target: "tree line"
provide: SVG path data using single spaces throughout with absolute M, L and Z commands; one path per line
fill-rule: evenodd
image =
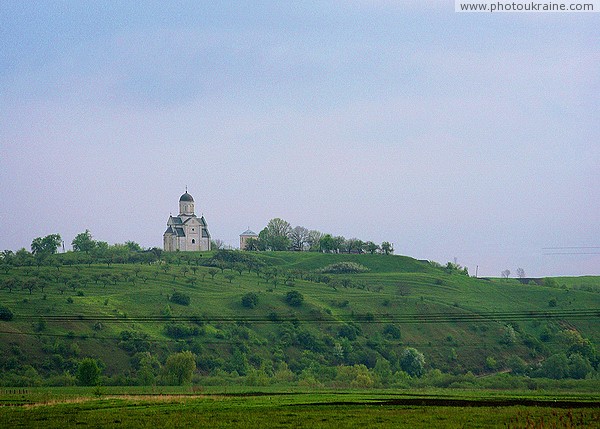
M 256 238 L 249 238 L 243 250 L 256 251 L 308 251 L 330 253 L 368 253 L 372 254 L 379 253 L 388 255 L 394 252 L 392 244 L 387 241 L 377 244 L 372 241 L 366 241 L 356 238 L 347 238 L 326 233 L 300 226 L 293 227 L 290 223 L 280 218 L 274 218 L 269 221 L 266 227 L 262 229 Z

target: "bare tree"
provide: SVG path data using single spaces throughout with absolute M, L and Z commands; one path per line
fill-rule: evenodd
M 290 246 L 291 250 L 298 251 L 303 251 L 308 244 L 309 236 L 309 231 L 307 228 L 300 226 L 295 226 L 291 231 L 289 236 L 290 238 Z
M 508 279 L 511 273 L 510 270 L 506 269 L 507 270 L 503 270 L 501 273 L 502 278 L 507 279 Z
M 211 249 L 216 250 L 224 249 L 225 245 L 224 241 L 219 239 L 216 239 L 211 241 Z
M 526 275 L 524 269 L 519 267 L 516 271 L 517 276 L 521 279 L 525 278 Z

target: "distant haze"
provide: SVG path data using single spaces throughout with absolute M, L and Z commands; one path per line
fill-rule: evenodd
M 168 216 L 178 212 L 178 200 L 187 185 L 196 202 L 197 215 L 204 214 L 213 237 L 237 247 L 239 234 L 249 227 L 258 233 L 272 217 L 280 217 L 293 224 L 351 238 L 393 242 L 396 253 L 444 263 L 455 259 L 473 274 L 499 276 L 502 270 L 522 267 L 528 276 L 600 274 L 600 27 L 597 14 L 454 14 L 454 1 L 242 2 L 129 2 L 30 2 L 3 0 L 0 6 L 0 250 L 28 248 L 33 238 L 59 232 L 68 246 L 76 234 L 88 228 L 96 239 L 112 243 L 133 240 L 145 247 L 161 246 Z

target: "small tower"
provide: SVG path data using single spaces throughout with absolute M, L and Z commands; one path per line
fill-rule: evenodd
M 251 238 L 257 239 L 258 238 L 258 234 L 257 234 L 248 228 L 248 229 L 241 234 L 240 235 L 240 250 L 245 250 L 246 246 L 247 240 Z

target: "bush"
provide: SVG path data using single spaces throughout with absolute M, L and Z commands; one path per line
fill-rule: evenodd
M 286 294 L 285 299 L 286 303 L 291 306 L 297 307 L 301 305 L 304 299 L 303 295 L 300 292 L 296 291 L 291 291 Z
M 254 308 L 258 303 L 258 295 L 255 293 L 251 292 L 244 295 L 241 300 L 242 305 L 247 308 Z
M 191 327 L 186 325 L 173 323 L 168 323 L 165 328 L 165 334 L 170 337 L 176 339 L 181 339 L 200 335 L 200 329 L 196 326 Z
M 12 320 L 14 316 L 12 312 L 9 308 L 2 306 L 0 306 L 0 320 L 7 321 L 8 321 Z
M 384 335 L 390 338 L 398 340 L 401 339 L 401 332 L 399 328 L 395 325 L 389 324 L 387 324 L 384 329 L 383 332 Z
M 170 296 L 170 301 L 177 304 L 187 306 L 190 304 L 190 297 L 187 295 L 179 292 L 175 292 Z
M 349 274 L 354 273 L 362 273 L 370 271 L 368 268 L 360 264 L 352 262 L 338 262 L 340 263 L 331 264 L 320 270 L 321 273 L 325 273 L 340 274 L 345 273 Z

